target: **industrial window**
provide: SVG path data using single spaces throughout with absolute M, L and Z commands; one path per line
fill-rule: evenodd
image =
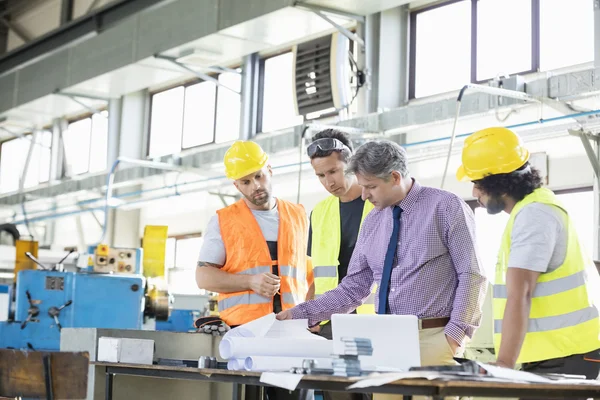
M 65 152 L 66 166 L 65 176 L 73 176 L 88 173 L 100 172 L 106 170 L 107 164 L 108 128 L 108 111 L 103 111 L 90 117 L 69 123 L 67 130 L 63 134 L 63 139 Z
M 216 124 L 216 142 L 219 143 L 235 140 L 239 138 L 240 132 L 241 102 L 241 96 L 221 86 L 218 89 L 217 101 Z M 219 75 L 218 79 L 220 84 L 239 92 L 241 91 L 241 74 L 232 72 L 226 72 Z
M 202 243 L 202 237 L 198 235 L 189 235 L 180 237 L 172 237 L 167 239 L 166 256 L 166 266 L 168 273 L 168 282 L 170 291 L 174 293 L 183 294 L 196 294 L 204 292 L 197 288 L 195 277 L 195 269 L 197 264 L 198 256 Z
M 439 7 L 433 8 L 426 12 L 413 13 L 411 19 L 411 27 L 414 32 L 411 36 L 417 38 L 412 42 L 411 61 L 413 65 L 411 69 L 413 75 L 411 89 L 411 97 L 422 97 L 457 89 L 470 81 L 471 47 L 470 43 L 471 31 L 471 6 L 469 1 L 462 1 Z
M 268 132 L 283 129 L 302 124 L 304 117 L 296 115 L 294 103 L 294 91 L 293 74 L 294 67 L 293 63 L 294 59 L 292 52 L 279 55 L 263 60 L 263 74 L 264 78 L 262 102 L 262 119 L 261 132 Z
M 531 38 L 532 32 L 532 7 L 531 0 L 479 0 L 477 4 L 477 75 L 476 80 L 480 81 L 494 78 L 499 75 L 517 73 L 532 70 L 532 42 Z M 510 29 L 506 26 L 510 20 Z
M 540 69 L 546 71 L 563 67 L 594 61 L 594 14 L 592 1 L 586 0 L 542 0 L 540 4 Z
M 179 152 L 181 148 L 185 90 L 183 86 L 179 86 L 153 95 L 152 100 L 150 130 L 149 153 L 149 157 L 158 157 Z
M 215 108 L 216 84 L 212 82 L 202 82 L 187 87 L 185 90 L 185 102 L 183 124 L 183 129 L 182 148 L 185 149 L 205 144 L 212 143 L 214 139 L 215 113 Z
M 564 1 L 560 0 L 455 0 L 413 11 L 410 18 L 411 30 L 409 98 L 418 98 L 460 89 L 464 84 L 481 82 L 505 75 L 522 74 L 543 70 L 549 70 L 593 61 L 593 4 L 588 0 Z
M 24 137 L 3 142 L 0 147 L 0 193 L 7 193 L 19 190 L 20 181 L 27 157 L 33 135 L 27 135 Z M 33 150 L 24 183 L 24 188 L 29 188 L 48 181 L 50 176 L 50 165 L 52 133 L 44 130 L 37 133 Z
M 150 136 L 148 153 L 149 157 L 158 157 L 179 153 L 181 150 L 216 142 L 221 143 L 239 138 L 241 105 L 241 96 L 211 81 L 201 81 L 175 87 L 152 95 L 151 105 Z M 217 76 L 219 84 L 231 88 L 239 93 L 241 89 L 241 74 L 234 72 L 224 72 Z

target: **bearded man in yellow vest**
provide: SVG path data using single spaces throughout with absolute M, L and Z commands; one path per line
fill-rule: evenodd
M 307 252 L 308 220 L 303 206 L 273 197 L 271 180 L 272 172 L 267 155 L 257 143 L 249 141 L 237 141 L 227 151 L 224 157 L 226 175 L 244 197 L 230 206 L 220 209 L 207 225 L 196 271 L 196 280 L 199 288 L 218 293 L 219 317 L 232 328 L 272 313 L 289 309 L 314 295 L 312 267 Z M 313 391 L 300 390 L 292 391 L 270 387 L 265 389 L 269 400 L 294 399 L 313 399 Z
M 362 189 L 358 184 L 356 177 L 345 173 L 348 161 L 354 151 L 350 138 L 345 133 L 332 129 L 327 129 L 316 134 L 306 150 L 313 168 L 322 185 L 331 195 L 317 204 L 311 213 L 308 248 L 313 264 L 315 291 L 317 297 L 337 287 L 340 281 L 346 276 L 349 264 L 363 220 L 374 207 L 370 202 L 362 199 Z M 324 400 L 359 400 L 372 397 L 366 394 L 341 392 L 324 392 Z M 310 330 L 328 339 L 332 339 L 331 321 L 324 321 Z M 374 294 L 354 312 L 374 314 Z
M 466 139 L 462 153 L 462 164 L 457 172 L 457 180 L 474 182 L 473 195 L 489 214 L 508 212 L 509 216 L 500 247 L 493 291 L 494 341 L 498 365 L 513 369 L 518 362 L 526 372 L 561 373 L 583 375 L 588 379 L 597 379 L 600 369 L 600 279 L 593 261 L 582 248 L 568 212 L 552 191 L 543 187 L 539 171 L 529 163 L 530 155 L 519 136 L 505 128 L 488 128 L 475 133 Z

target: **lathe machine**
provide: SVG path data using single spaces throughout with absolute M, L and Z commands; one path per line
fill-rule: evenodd
M 21 246 L 16 246 L 17 251 L 15 271 L 15 282 L 12 286 L 7 321 L 0 322 L 0 348 L 47 350 L 59 350 L 61 328 L 92 328 L 141 329 L 145 319 L 154 318 L 159 322 L 169 318 L 169 299 L 166 289 L 143 275 L 143 250 L 134 248 L 112 248 L 103 244 L 89 249 L 88 254 L 78 256 L 78 266 L 67 272 L 63 263 L 64 259 L 53 265 L 44 265 L 29 251 L 23 252 L 30 263 L 27 267 L 27 261 L 19 252 L 28 246 L 37 253 L 37 247 L 30 243 L 21 241 Z

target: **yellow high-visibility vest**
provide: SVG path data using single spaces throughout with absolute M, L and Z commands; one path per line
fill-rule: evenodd
M 338 270 L 340 249 L 341 245 L 341 223 L 339 199 L 334 196 L 330 196 L 317 204 L 313 210 L 311 216 L 312 241 L 311 248 L 311 256 L 313 264 L 315 291 L 315 296 L 318 297 L 328 291 L 337 287 L 339 280 Z M 357 308 L 357 313 L 366 314 L 375 314 L 374 304 L 376 285 L 374 285 L 371 296 L 368 297 L 362 305 Z M 361 221 L 361 228 L 364 219 L 374 207 L 369 201 L 365 201 Z M 323 321 L 322 324 L 326 323 L 328 321 Z
M 532 362 L 564 357 L 576 354 L 583 354 L 600 348 L 600 325 L 599 314 L 600 294 L 600 278 L 593 262 L 582 249 L 571 219 L 567 214 L 568 237 L 566 257 L 563 264 L 555 270 L 540 275 L 533 293 L 527 331 L 517 363 Z M 506 276 L 511 245 L 511 235 L 515 217 L 525 205 L 537 202 L 559 207 L 566 212 L 565 208 L 558 200 L 552 191 L 541 187 L 516 204 L 512 211 L 503 235 L 501 247 L 499 253 L 493 292 L 494 332 L 494 343 L 497 355 L 501 339 L 501 330 L 507 299 Z

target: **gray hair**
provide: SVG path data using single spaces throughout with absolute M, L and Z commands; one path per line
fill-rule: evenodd
M 393 171 L 398 171 L 404 179 L 409 175 L 407 164 L 407 155 L 405 149 L 398 144 L 388 140 L 380 140 L 367 142 L 358 148 L 350 160 L 348 168 L 348 172 L 356 174 L 366 175 L 370 175 L 387 181 Z

